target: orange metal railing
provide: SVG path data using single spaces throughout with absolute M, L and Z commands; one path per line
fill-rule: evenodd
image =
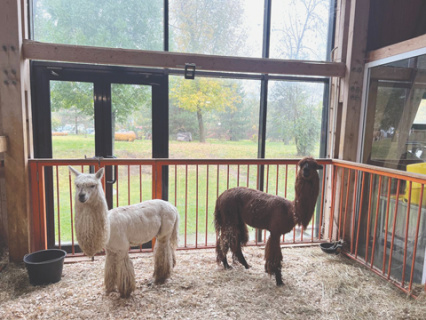
M 345 243 L 344 254 L 361 263 L 377 274 L 394 284 L 406 293 L 416 296 L 422 291 L 426 289 L 424 285 L 426 276 L 425 252 L 426 246 L 426 201 L 423 197 L 426 180 L 423 175 L 409 173 L 343 161 L 333 160 L 333 198 L 331 211 L 333 214 L 330 220 L 329 236 L 333 235 L 334 239 L 342 239 Z
M 79 256 L 78 245 L 75 241 L 73 219 L 73 178 L 68 171 L 68 164 L 88 173 L 90 167 L 95 171 L 102 167 L 115 168 L 115 183 L 111 186 L 110 199 L 113 207 L 130 204 L 167 195 L 169 201 L 177 207 L 181 217 L 179 249 L 192 249 L 211 248 L 215 246 L 216 234 L 213 225 L 213 215 L 216 198 L 225 190 L 237 186 L 256 188 L 262 185 L 265 192 L 282 196 L 290 199 L 294 199 L 294 181 L 297 170 L 298 159 L 240 159 L 236 160 L 156 159 L 102 159 L 68 160 L 36 159 L 30 160 L 32 207 L 32 251 L 54 246 L 67 248 L 70 256 Z M 425 255 L 426 247 L 426 198 L 423 202 L 425 178 L 420 175 L 343 161 L 322 159 L 321 185 L 317 208 L 311 223 L 306 230 L 297 227 L 282 238 L 282 244 L 309 244 L 332 240 L 344 240 L 344 254 L 369 268 L 407 293 L 416 296 L 421 288 L 426 290 L 424 286 L 426 275 Z M 268 231 L 250 230 L 250 245 L 264 245 L 268 236 Z M 132 251 L 152 250 L 141 246 Z M 104 180 L 104 188 L 110 183 Z
M 216 160 L 138 159 L 101 159 L 67 160 L 37 159 L 30 161 L 33 214 L 33 250 L 55 246 L 69 248 L 70 255 L 79 255 L 74 235 L 73 213 L 73 178 L 68 170 L 68 164 L 88 173 L 90 166 L 95 171 L 102 167 L 116 167 L 115 182 L 112 187 L 111 200 L 113 207 L 131 204 L 154 198 L 161 198 L 164 192 L 163 188 L 167 188 L 168 200 L 178 208 L 181 216 L 180 249 L 209 248 L 215 246 L 216 236 L 213 224 L 213 215 L 216 199 L 224 190 L 237 186 L 259 187 L 263 171 L 263 191 L 294 199 L 294 184 L 298 159 L 272 160 L 249 159 L 239 160 Z M 322 187 L 315 216 L 306 231 L 296 226 L 291 234 L 283 236 L 282 244 L 311 243 L 321 241 L 323 236 L 325 187 L 325 181 L 321 182 Z M 264 244 L 268 235 L 267 231 L 250 230 L 251 244 Z M 168 184 L 163 181 L 164 167 L 168 170 Z M 331 160 L 321 160 L 324 166 L 331 166 Z M 325 170 L 321 174 L 322 180 L 326 177 Z M 104 178 L 104 188 L 107 183 Z

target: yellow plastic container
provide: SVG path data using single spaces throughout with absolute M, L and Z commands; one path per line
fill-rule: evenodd
M 412 184 L 411 197 L 411 203 L 414 204 L 419 205 L 420 201 L 421 185 L 422 184 L 413 182 Z M 422 174 L 426 175 L 426 163 L 417 163 L 415 164 L 407 165 L 407 172 L 419 173 Z M 408 201 L 409 185 L 408 181 L 407 183 L 404 198 L 405 201 Z M 426 206 L 426 188 L 425 188 L 423 193 L 422 206 Z

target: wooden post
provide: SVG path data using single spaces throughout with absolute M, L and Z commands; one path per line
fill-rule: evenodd
M 368 18 L 369 16 L 369 0 L 354 0 L 350 2 L 350 8 L 349 29 L 348 44 L 346 61 L 347 71 L 342 81 L 343 88 L 342 92 L 343 96 L 343 104 L 341 126 L 341 132 L 339 144 L 339 159 L 357 162 L 359 136 L 360 120 L 362 102 L 362 93 L 366 55 Z
M 333 77 L 331 80 L 330 96 L 329 125 L 329 130 L 328 134 L 330 138 L 328 139 L 327 156 L 329 158 L 338 158 L 339 150 L 339 143 L 341 135 L 342 109 L 342 96 L 341 91 L 343 90 L 342 83 L 342 78 L 338 77 Z M 335 46 L 332 51 L 332 61 L 345 63 L 347 56 L 347 45 L 350 11 L 350 1 L 344 0 L 337 0 L 336 5 L 336 11 Z M 328 170 L 326 178 L 326 189 L 327 187 L 325 209 L 326 211 L 324 225 L 324 235 L 329 235 L 329 230 L 333 196 L 332 193 L 333 190 L 332 185 L 332 170 Z
M 8 145 L 4 156 L 5 186 L 7 206 L 9 261 L 16 262 L 22 261 L 23 256 L 30 251 L 30 219 L 29 215 L 30 209 L 28 165 L 27 161 L 29 156 L 28 133 L 30 125 L 27 121 L 29 110 L 29 73 L 29 63 L 24 61 L 21 49 L 22 42 L 26 31 L 26 8 L 21 7 L 27 1 L 15 0 L 2 1 L 0 13 L 0 68 L 1 72 L 0 91 L 0 116 L 2 123 L 2 131 L 0 135 L 8 136 Z
M 339 159 L 357 162 L 358 158 L 358 147 L 360 136 L 360 128 L 363 84 L 367 42 L 367 32 L 370 4 L 370 0 L 341 0 L 339 3 L 340 13 L 339 11 L 340 22 L 338 28 L 344 30 L 347 28 L 347 32 L 340 31 L 336 40 L 337 45 L 341 47 L 337 52 L 337 57 L 336 61 L 346 62 L 346 70 L 345 77 L 335 83 L 335 89 L 339 90 L 335 95 L 335 100 L 333 104 L 334 112 L 333 122 L 329 122 L 335 124 L 335 138 L 331 147 L 331 156 Z M 334 219 L 334 226 L 332 236 L 333 240 L 337 236 L 335 223 L 338 221 L 339 206 L 335 206 L 329 217 Z M 336 186 L 335 190 L 340 190 L 345 187 L 340 173 L 336 180 Z M 352 204 L 350 200 L 348 203 L 348 217 L 352 214 Z M 354 185 L 348 193 L 352 194 Z M 330 225 L 326 222 L 325 226 Z M 347 42 L 347 46 L 343 45 Z M 346 203 L 343 209 L 345 210 Z M 331 195 L 335 197 L 338 195 Z

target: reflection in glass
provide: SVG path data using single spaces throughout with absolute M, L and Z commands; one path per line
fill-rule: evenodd
M 369 93 L 365 131 L 364 162 L 380 166 L 406 171 L 410 169 L 409 165 L 424 162 L 426 158 L 426 87 L 424 81 L 426 71 L 425 60 L 424 56 L 404 60 L 385 65 L 372 68 L 370 72 Z

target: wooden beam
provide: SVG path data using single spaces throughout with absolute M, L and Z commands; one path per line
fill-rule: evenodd
M 400 54 L 416 50 L 421 49 L 426 47 L 426 34 L 420 36 L 401 42 L 368 52 L 367 58 L 367 62 L 370 62 L 390 57 Z
M 378 80 L 397 81 L 408 81 L 412 80 L 412 76 L 414 69 L 412 68 L 407 68 L 387 66 L 376 66 L 378 67 L 371 68 L 370 77 L 370 79 Z
M 336 135 L 333 148 L 337 152 L 333 154 L 338 157 L 336 158 L 357 162 L 359 132 L 361 117 L 362 95 L 367 38 L 368 19 L 370 0 L 341 0 L 341 6 L 344 4 L 349 12 L 345 17 L 345 21 L 340 23 L 349 23 L 348 27 L 347 48 L 346 56 L 341 59 L 346 62 L 347 70 L 345 77 L 340 80 L 340 99 L 335 102 L 335 122 L 341 125 L 335 127 L 341 130 Z M 333 221 L 330 227 L 326 223 L 325 234 L 329 234 L 331 226 L 333 229 L 331 235 L 334 240 L 338 237 L 336 224 L 339 220 L 339 209 L 340 205 L 336 199 L 334 208 L 331 208 L 330 217 Z M 343 170 L 337 170 L 336 183 L 336 190 L 343 190 L 345 187 L 345 181 L 343 181 Z M 353 215 L 352 208 L 352 198 L 348 203 L 348 214 Z M 351 234 L 346 229 L 345 236 L 350 238 Z M 350 181 L 350 187 L 353 188 L 353 181 Z M 351 179 L 354 179 L 353 174 Z
M 7 150 L 7 137 L 5 136 L 0 136 L 0 152 L 6 152 Z
M 341 134 L 339 149 L 339 159 L 357 162 L 358 148 L 358 142 L 360 135 L 359 129 L 362 104 L 362 96 L 367 38 L 367 34 L 369 7 L 370 0 L 355 0 L 350 2 L 351 7 L 347 57 L 346 62 L 348 70 L 343 81 L 343 102 Z
M 24 61 L 21 50 L 22 40 L 25 36 L 26 27 L 22 25 L 28 20 L 24 17 L 27 10 L 20 6 L 28 2 L 19 0 L 2 1 L 2 7 L 0 11 L 0 68 L 1 72 L 0 91 L 0 118 L 2 122 L 2 135 L 8 136 L 8 148 L 4 155 L 4 167 L 7 207 L 9 259 L 13 262 L 21 262 L 23 257 L 30 249 L 30 219 L 29 214 L 30 210 L 28 164 L 28 157 L 27 104 L 29 100 L 29 95 L 26 87 L 29 83 L 29 72 L 28 63 Z
M 177 69 L 183 69 L 186 63 L 195 63 L 197 70 L 247 73 L 270 74 L 305 75 L 333 77 L 343 77 L 345 74 L 345 64 L 341 62 L 330 62 L 308 61 L 288 60 L 224 56 L 166 52 L 95 47 L 59 44 L 43 43 L 30 40 L 24 40 L 23 47 L 23 54 L 26 59 L 50 61 L 72 62 L 111 65 L 119 65 L 153 67 Z

